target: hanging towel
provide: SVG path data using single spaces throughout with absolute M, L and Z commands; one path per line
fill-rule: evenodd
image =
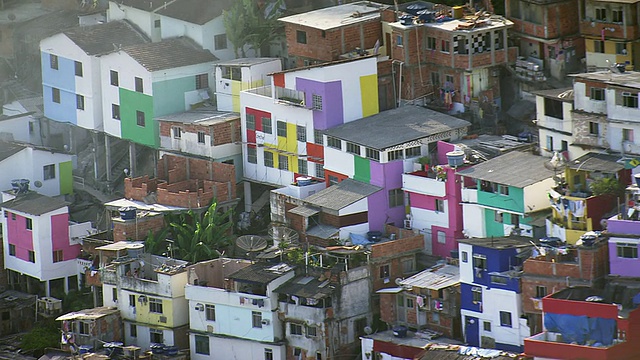
M 419 307 L 423 307 L 424 303 L 424 299 L 420 296 L 419 295 L 416 299 L 416 302 Z

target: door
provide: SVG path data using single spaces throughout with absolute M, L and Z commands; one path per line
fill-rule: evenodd
M 478 318 L 475 317 L 465 316 L 465 341 L 468 345 L 472 346 L 476 346 L 476 347 L 480 345 L 479 336 L 479 323 Z

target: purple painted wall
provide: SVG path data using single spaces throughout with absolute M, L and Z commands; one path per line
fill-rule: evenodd
M 33 251 L 33 238 L 32 231 L 26 228 L 26 220 L 27 218 L 14 213 L 7 212 L 7 228 L 8 244 L 15 245 L 16 251 L 15 256 L 20 259 L 27 261 L 29 261 L 28 251 Z M 9 254 L 5 254 L 7 257 Z
M 81 246 L 79 245 L 71 245 L 69 242 L 69 216 L 66 214 L 53 215 L 51 218 L 51 225 L 52 247 L 52 251 L 62 250 L 64 261 L 75 259 L 80 254 Z
M 385 224 L 392 223 L 398 226 L 402 226 L 406 213 L 405 206 L 400 206 L 389 209 L 389 197 L 388 199 L 389 190 L 402 188 L 403 161 L 394 161 L 382 164 L 378 162 L 370 161 L 370 168 L 371 178 L 370 183 L 383 188 L 383 190 L 368 198 L 370 225 L 371 229 L 376 230 L 382 230 Z
M 321 130 L 325 130 L 344 123 L 344 119 L 343 98 L 341 81 L 335 81 L 323 83 L 318 81 L 301 78 L 296 78 L 296 90 L 305 92 L 305 103 L 307 108 L 312 109 L 313 105 L 313 94 L 322 96 L 322 111 L 314 110 L 313 113 L 314 129 Z
M 621 258 L 617 256 L 617 248 L 615 242 L 610 241 L 608 245 L 609 247 L 610 273 L 612 275 L 616 275 L 630 277 L 640 277 L 640 259 L 636 258 Z
M 608 219 L 607 224 L 607 229 L 609 233 L 614 234 L 639 235 L 640 235 L 640 221 L 624 220 L 614 218 Z

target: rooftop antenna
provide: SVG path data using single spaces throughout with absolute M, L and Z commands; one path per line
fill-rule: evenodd
M 254 253 L 264 250 L 268 246 L 266 239 L 260 236 L 256 235 L 244 235 L 236 238 L 236 246 L 245 251 L 246 251 L 252 261 L 253 261 L 253 257 Z

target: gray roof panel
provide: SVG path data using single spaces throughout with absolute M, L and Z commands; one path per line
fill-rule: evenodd
M 1 206 L 6 209 L 18 211 L 28 214 L 38 216 L 67 206 L 68 203 L 60 199 L 52 197 L 41 195 L 35 192 L 29 192 L 25 194 L 19 194 L 14 199 L 4 202 Z
M 114 52 L 121 48 L 133 45 L 148 43 L 150 40 L 126 21 L 114 21 L 109 23 L 89 26 L 78 27 L 65 31 L 64 34 L 83 50 L 87 55 L 98 56 Z
M 379 187 L 352 179 L 346 179 L 341 182 L 318 192 L 304 199 L 304 201 L 312 205 L 326 209 L 337 211 L 383 189 Z
M 154 43 L 149 43 L 130 46 L 122 49 L 141 65 L 151 72 L 155 71 L 211 62 L 218 60 L 215 56 L 208 51 L 204 49 L 188 38 L 181 37 Z
M 522 188 L 550 178 L 554 176 L 554 172 L 545 167 L 545 163 L 549 162 L 549 159 L 531 154 L 517 151 L 513 151 L 457 172 L 457 173 L 463 176 L 497 183 L 515 187 Z

